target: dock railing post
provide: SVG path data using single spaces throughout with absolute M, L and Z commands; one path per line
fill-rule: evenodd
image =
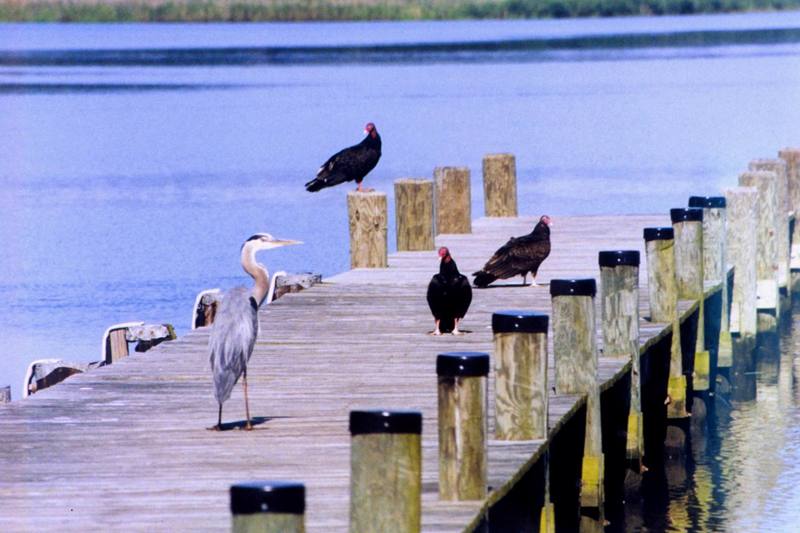
M 495 364 L 495 437 L 499 440 L 530 440 L 547 438 L 547 417 L 548 401 L 547 378 L 547 343 L 548 315 L 530 311 L 507 310 L 493 313 L 492 318 Z
M 415 411 L 355 410 L 350 412 L 349 425 L 351 436 L 350 532 L 355 533 L 374 531 L 394 533 L 405 533 L 418 532 L 421 527 L 421 446 L 422 414 Z
M 301 483 L 286 481 L 253 481 L 230 486 L 230 504 L 232 516 L 232 533 L 249 533 L 257 531 L 267 533 L 305 533 L 304 519 L 305 505 L 305 486 Z
M 483 180 L 485 211 L 486 217 L 517 217 L 517 188 L 515 156 L 511 154 L 486 154 L 483 159 Z
M 596 293 L 596 283 L 594 279 L 552 279 L 549 287 L 552 300 L 553 344 L 555 367 L 555 388 L 557 394 L 581 394 L 587 397 L 586 427 L 582 468 L 581 508 L 597 509 L 598 520 L 601 524 L 604 519 L 603 505 L 604 499 L 604 458 L 602 448 L 601 406 L 597 377 L 598 359 L 594 297 Z
M 758 332 L 775 332 L 777 328 L 777 320 L 779 309 L 778 269 L 776 216 L 777 204 L 777 187 L 778 177 L 774 172 L 766 171 L 750 171 L 740 174 L 739 179 L 739 185 L 747 187 L 755 187 L 758 191 L 757 211 L 758 215 L 757 234 L 757 292 Z
M 7 403 L 11 402 L 11 387 L 9 386 L 3 386 L 5 387 L 0 387 L 0 404 Z
M 728 293 L 727 273 L 726 232 L 726 201 L 724 196 L 703 197 L 699 196 L 692 196 L 689 200 L 689 207 L 703 209 L 703 272 L 705 281 L 721 282 L 721 306 L 720 329 L 717 353 L 717 367 L 731 367 L 732 361 L 732 351 L 729 325 L 728 304 L 730 297 Z
M 670 372 L 669 374 L 667 416 L 671 419 L 682 419 L 688 416 L 686 409 L 686 379 L 683 370 L 680 335 L 680 323 L 677 306 L 678 300 L 677 284 L 675 270 L 675 250 L 674 231 L 672 227 L 645 227 L 643 234 L 645 242 L 648 270 L 648 288 L 650 308 L 650 321 L 655 322 L 663 322 L 671 324 Z
M 640 472 L 644 453 L 643 424 L 641 405 L 641 387 L 639 333 L 639 275 L 640 253 L 634 249 L 625 251 L 599 251 L 600 282 L 602 291 L 601 304 L 603 339 L 603 356 L 631 362 L 630 408 L 628 417 L 626 454 L 629 463 L 636 472 Z
M 435 229 L 436 235 L 443 234 L 468 234 L 472 232 L 471 225 L 471 207 L 470 170 L 465 167 L 438 167 L 434 169 L 435 192 Z
M 348 215 L 350 235 L 350 250 L 351 268 L 386 268 L 388 264 L 387 235 L 388 222 L 386 193 L 380 192 L 364 192 L 350 191 L 347 195 Z
M 726 243 L 729 260 L 734 268 L 734 284 L 731 299 L 730 326 L 733 343 L 733 356 L 732 373 L 740 369 L 745 372 L 752 370 L 748 365 L 739 360 L 743 358 L 748 360 L 755 345 L 758 328 L 756 304 L 757 298 L 757 244 L 759 209 L 758 204 L 760 195 L 755 187 L 737 187 L 724 190 L 727 206 L 727 223 L 728 227 Z
M 777 278 L 779 296 L 788 293 L 790 266 L 790 255 L 789 215 L 790 207 L 788 178 L 786 161 L 780 158 L 773 159 L 757 159 L 749 162 L 749 171 L 763 171 L 774 172 L 777 178 L 776 189 L 775 232 L 777 264 L 778 265 Z M 789 300 L 778 301 L 778 317 L 780 313 L 780 307 L 782 302 L 784 307 L 788 304 Z
M 790 291 L 795 292 L 800 291 L 800 220 L 796 220 L 800 215 L 800 148 L 784 148 L 779 151 L 779 157 L 786 162 L 787 184 L 788 182 L 789 211 L 795 215 L 795 220 L 792 233 L 790 236 L 791 247 L 790 252 Z
M 489 371 L 489 354 L 477 352 L 448 352 L 437 355 L 436 366 L 438 381 L 439 496 L 441 500 L 482 500 L 487 494 L 487 431 L 487 378 Z
M 429 179 L 405 178 L 394 181 L 397 248 L 397 251 L 425 251 L 434 249 L 433 206 L 433 181 Z
M 710 364 L 710 355 L 706 348 L 704 334 L 705 293 L 704 286 L 704 260 L 703 209 L 691 208 L 678 208 L 669 210 L 673 225 L 675 245 L 676 278 L 679 299 L 697 300 L 698 304 L 698 314 L 694 354 L 690 360 L 693 361 L 692 389 L 696 391 L 705 391 L 709 389 Z

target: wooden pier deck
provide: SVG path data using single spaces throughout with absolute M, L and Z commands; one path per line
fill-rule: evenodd
M 293 479 L 307 484 L 306 524 L 309 531 L 346 531 L 348 523 L 350 451 L 348 411 L 359 408 L 417 409 L 423 412 L 423 531 L 460 531 L 472 521 L 487 502 L 449 503 L 437 501 L 437 404 L 435 358 L 439 352 L 459 350 L 492 351 L 491 312 L 517 308 L 551 311 L 548 287 L 519 287 L 520 278 L 500 287 L 474 291 L 473 305 L 462 327 L 471 333 L 458 337 L 425 335 L 433 326 L 425 299 L 426 284 L 439 265 L 435 251 L 392 254 L 389 269 L 348 271 L 302 293 L 290 294 L 260 311 L 261 333 L 248 368 L 252 414 L 260 421 L 255 431 L 206 431 L 217 420 L 206 347 L 208 332 L 205 328 L 114 364 L 73 378 L 28 399 L 0 406 L 0 531 L 66 530 L 100 530 L 217 531 L 229 528 L 228 488 L 232 483 L 253 479 Z M 613 249 L 641 249 L 641 317 L 647 317 L 646 269 L 642 227 L 671 225 L 666 215 L 626 216 L 555 217 L 552 232 L 553 253 L 540 269 L 539 283 L 562 277 L 598 277 L 597 251 Z M 471 235 L 439 235 L 437 245 L 448 245 L 463 274 L 475 271 L 510 236 L 529 232 L 536 218 L 477 219 Z M 542 447 L 539 441 L 512 444 L 490 441 L 490 483 L 497 492 Z M 555 425 L 583 399 L 573 396 L 550 397 L 550 426 Z M 238 386 L 222 412 L 224 421 L 244 419 L 242 388 Z M 607 386 L 624 373 L 625 364 L 601 359 L 600 378 Z M 667 326 L 643 321 L 641 333 L 643 345 L 664 334 Z M 493 413 L 493 378 L 490 374 L 490 420 Z

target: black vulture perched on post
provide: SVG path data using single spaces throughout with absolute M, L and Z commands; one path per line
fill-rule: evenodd
M 522 275 L 524 285 L 528 271 L 533 275 L 532 286 L 537 286 L 535 278 L 540 265 L 548 256 L 550 252 L 550 216 L 543 215 L 531 233 L 520 237 L 511 237 L 509 241 L 495 252 L 492 257 L 480 271 L 473 273 L 475 287 L 485 287 L 497 279 L 507 279 L 517 275 Z
M 468 279 L 459 272 L 455 262 L 450 255 L 448 248 L 443 247 L 439 249 L 440 263 L 439 273 L 434 275 L 429 284 L 427 292 L 427 300 L 435 321 L 435 328 L 432 334 L 437 335 L 450 332 L 455 335 L 461 334 L 458 327 L 469 308 L 472 298 L 472 291 Z
M 377 164 L 381 156 L 381 138 L 374 124 L 370 122 L 365 127 L 366 137 L 358 144 L 341 150 L 328 159 L 320 168 L 315 178 L 304 185 L 308 191 L 313 192 L 342 183 L 355 180 L 357 184 L 357 190 L 362 191 L 361 184 L 364 178 Z

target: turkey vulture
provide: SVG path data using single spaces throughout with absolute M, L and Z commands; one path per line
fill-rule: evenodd
M 475 287 L 485 287 L 497 279 L 506 279 L 518 275 L 523 275 L 523 285 L 526 281 L 527 272 L 531 272 L 533 279 L 532 286 L 537 286 L 535 278 L 540 265 L 548 256 L 550 252 L 550 216 L 543 215 L 531 233 L 520 237 L 511 237 L 509 241 L 495 252 L 493 256 L 480 271 L 473 273 Z
M 355 180 L 357 184 L 357 190 L 362 191 L 361 184 L 364 178 L 377 164 L 381 155 L 381 138 L 374 124 L 369 122 L 365 127 L 366 137 L 358 144 L 342 150 L 330 157 L 320 168 L 315 178 L 304 185 L 308 191 L 313 192 L 342 183 Z
M 455 335 L 460 334 L 458 327 L 461 320 L 465 315 L 470 305 L 472 298 L 472 290 L 466 276 L 460 274 L 456 265 L 450 254 L 448 248 L 442 246 L 439 250 L 440 264 L 439 273 L 434 275 L 429 284 L 427 292 L 427 300 L 435 321 L 435 330 L 431 333 L 435 335 L 450 332 Z

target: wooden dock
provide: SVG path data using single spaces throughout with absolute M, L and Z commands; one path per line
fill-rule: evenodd
M 550 313 L 549 287 L 521 287 L 519 278 L 474 293 L 472 307 L 462 325 L 467 335 L 434 337 L 425 334 L 434 327 L 425 299 L 427 283 L 438 268 L 435 251 L 391 254 L 388 269 L 356 269 L 333 277 L 308 290 L 286 296 L 260 311 L 261 332 L 248 369 L 252 415 L 259 420 L 255 431 L 208 431 L 217 415 L 207 354 L 208 328 L 198 329 L 179 339 L 68 380 L 27 399 L 0 406 L 0 531 L 69 530 L 221 531 L 230 526 L 228 489 L 232 483 L 254 479 L 290 479 L 306 483 L 306 522 L 308 531 L 347 531 L 348 522 L 350 455 L 349 410 L 361 408 L 414 409 L 423 412 L 423 531 L 461 531 L 479 521 L 481 513 L 508 490 L 541 451 L 544 441 L 513 443 L 489 441 L 489 480 L 493 490 L 486 501 L 451 503 L 438 501 L 436 354 L 449 350 L 492 351 L 491 312 L 504 309 L 529 309 Z M 669 332 L 669 325 L 648 323 L 646 260 L 642 228 L 671 225 L 666 215 L 554 217 L 551 236 L 553 252 L 540 270 L 538 282 L 545 284 L 552 278 L 599 277 L 598 251 L 625 249 L 642 251 L 640 285 L 641 345 L 651 345 Z M 539 217 L 474 220 L 471 235 L 438 235 L 435 244 L 448 246 L 462 273 L 468 274 L 480 268 L 493 251 L 511 236 L 529 232 Z M 550 396 L 550 427 L 558 426 L 585 401 L 578 396 Z M 600 386 L 606 389 L 627 373 L 629 364 L 600 358 Z M 244 414 L 242 389 L 238 385 L 223 410 L 223 421 L 242 421 Z M 489 410 L 491 435 L 494 393 L 490 374 Z M 682 302 L 684 316 L 696 304 Z

